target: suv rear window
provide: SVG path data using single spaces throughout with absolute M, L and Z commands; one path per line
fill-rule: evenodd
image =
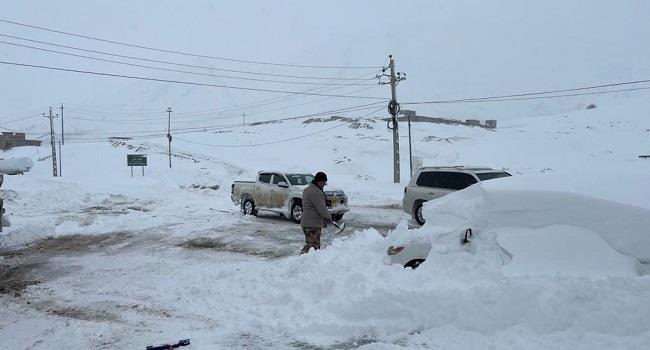
M 491 172 L 489 173 L 480 173 L 476 174 L 478 178 L 482 181 L 499 178 L 512 176 L 512 175 L 506 172 Z
M 416 182 L 417 186 L 455 190 L 460 190 L 475 184 L 477 181 L 472 175 L 464 173 L 450 172 L 435 172 L 427 171 L 420 174 Z
M 427 187 L 436 187 L 435 184 L 435 176 L 434 172 L 421 172 L 416 182 L 417 187 L 418 186 Z
M 473 184 L 477 183 L 477 181 L 472 175 L 464 173 L 446 172 L 438 172 L 435 177 L 436 177 L 437 186 L 436 187 L 445 189 L 456 190 L 461 190 L 470 186 Z

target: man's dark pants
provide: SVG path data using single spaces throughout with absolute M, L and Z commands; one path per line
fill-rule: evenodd
M 320 247 L 321 228 L 311 228 L 303 227 L 303 231 L 305 236 L 305 244 L 302 250 L 301 249 L 301 254 L 308 253 L 311 248 L 315 248 L 314 249 L 319 251 Z

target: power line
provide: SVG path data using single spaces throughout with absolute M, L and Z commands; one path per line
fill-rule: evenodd
M 305 68 L 330 69 L 375 69 L 383 67 L 371 66 L 342 66 L 320 65 L 311 65 L 295 64 L 271 62 L 260 61 L 230 58 L 177 51 L 127 43 L 111 40 L 85 35 L 62 31 L 50 28 L 41 27 L 13 21 L 2 19 L 0 19 L 1 22 L 19 26 L 71 36 L 107 43 L 147 50 L 180 55 L 200 58 L 243 63 L 284 67 Z
M 472 100 L 448 101 L 421 103 L 401 103 L 405 105 L 420 104 L 429 104 L 438 103 L 442 104 L 451 103 L 480 103 L 493 102 L 516 101 L 530 100 L 547 99 L 581 96 L 597 95 L 615 93 L 628 92 L 644 90 L 650 90 L 650 87 L 640 87 L 634 88 L 612 90 L 591 92 L 578 93 L 570 94 L 563 94 L 543 96 L 524 97 L 512 98 L 494 99 Z
M 294 96 L 291 95 L 259 100 L 243 104 L 220 108 L 196 111 L 181 112 L 176 114 L 183 117 L 188 117 L 204 115 L 230 115 L 239 118 L 241 114 L 231 114 L 226 112 L 241 110 L 245 109 L 249 110 L 261 106 L 275 104 L 298 98 L 307 97 L 302 95 Z M 161 110 L 131 110 L 133 111 L 122 110 L 90 109 L 82 106 L 76 107 L 73 105 L 68 104 L 68 109 L 86 114 L 98 114 L 105 118 L 106 115 L 125 116 L 131 116 L 136 115 L 136 118 L 126 118 L 120 120 L 149 120 L 159 118 L 161 114 Z M 302 92 L 317 91 L 322 91 L 341 90 L 341 88 L 329 88 L 327 89 L 309 89 Z M 348 93 L 354 93 L 371 89 L 377 85 L 349 91 Z M 300 105 L 329 99 L 330 97 L 326 98 L 298 104 Z M 270 111 L 271 110 L 264 110 L 259 113 Z M 86 115 L 87 118 L 92 116 Z M 296 106 L 292 104 L 290 107 Z
M 175 114 L 181 116 L 214 114 L 223 115 L 227 112 L 255 109 L 257 107 L 275 104 L 295 99 L 308 97 L 310 96 L 296 95 L 291 94 L 287 96 L 282 96 L 258 100 L 242 104 L 212 109 L 196 111 L 182 112 Z M 84 106 L 78 106 L 67 104 L 74 109 L 83 113 L 97 114 L 134 115 L 134 114 L 143 115 L 143 118 L 159 118 L 161 110 L 152 110 L 145 112 L 145 110 L 136 110 L 126 111 L 128 110 L 111 111 L 103 109 L 101 110 L 89 109 Z M 325 92 L 335 90 L 345 90 L 345 87 L 319 87 L 302 90 L 301 92 Z M 374 85 L 369 87 L 347 91 L 350 94 L 370 89 L 378 85 Z M 375 74 L 375 73 L 364 74 L 353 79 L 363 80 L 366 77 Z M 219 118 L 223 120 L 228 118 Z M 235 117 L 239 117 L 238 113 Z
M 260 121 L 247 124 L 250 125 L 258 125 L 283 121 L 302 119 L 324 115 L 343 112 L 350 112 L 366 110 L 375 108 L 378 104 L 382 104 L 385 102 L 376 102 L 372 103 L 344 108 L 313 113 L 296 116 Z M 82 139 L 85 140 L 98 140 L 106 137 L 126 135 L 135 134 L 140 136 L 133 136 L 136 137 L 147 137 L 166 136 L 166 130 L 151 130 L 147 131 L 136 131 L 114 132 L 99 134 L 84 134 L 87 135 L 103 135 L 103 138 L 94 138 Z M 192 133 L 204 131 L 211 131 L 236 128 L 242 126 L 240 122 L 236 124 L 217 125 L 175 129 L 174 133 L 177 134 Z M 152 134 L 145 134 L 147 133 L 154 133 Z
M 152 66 L 125 62 L 83 55 L 48 49 L 33 46 L 14 43 L 4 41 L 0 41 L 0 44 L 8 45 L 58 54 L 80 58 L 129 66 L 156 70 L 194 75 L 228 79 L 252 81 L 270 83 L 286 84 L 309 85 L 323 85 L 342 86 L 365 85 L 377 85 L 373 83 L 330 83 L 299 81 L 287 81 L 267 79 L 231 76 L 206 73 L 201 73 L 197 72 Z
M 241 115 L 222 112 L 212 112 L 208 113 L 204 113 L 191 115 L 180 113 L 177 114 L 184 114 L 179 117 L 175 117 L 175 120 L 187 124 L 218 120 L 241 118 Z M 150 124 L 156 120 L 162 120 L 162 116 L 160 112 L 155 116 L 148 116 L 132 118 L 111 118 L 108 120 L 89 119 L 91 116 L 82 117 L 67 117 L 73 119 L 94 122 L 109 124 Z M 255 112 L 249 113 L 248 116 L 256 116 L 276 111 L 289 109 L 297 107 L 320 102 L 330 99 L 332 97 L 326 97 L 315 100 L 275 108 L 271 108 Z M 352 92 L 360 91 L 361 90 L 356 90 Z
M 188 143 L 206 146 L 213 147 L 233 148 L 248 147 L 254 147 L 275 144 L 296 140 L 304 138 L 325 132 L 347 125 L 344 123 L 332 127 L 304 135 L 276 141 L 255 144 L 245 145 L 219 145 L 203 143 L 202 142 L 190 141 L 182 138 L 176 137 L 177 140 Z
M 211 147 L 226 148 L 234 148 L 255 147 L 276 144 L 288 142 L 308 137 L 319 134 L 339 128 L 348 125 L 347 123 L 342 123 L 338 125 L 299 136 L 289 138 L 285 139 L 267 142 L 254 144 L 240 145 L 223 145 L 211 144 L 194 141 L 187 140 L 176 136 L 175 139 L 183 142 L 200 145 Z M 358 118 L 361 119 L 380 111 L 384 109 L 383 106 L 377 109 Z
M 631 88 L 627 89 L 609 90 L 597 92 L 580 93 L 572 94 L 563 94 L 548 96 L 535 96 L 538 95 L 543 95 L 568 92 L 590 90 L 602 88 L 646 83 L 650 83 L 650 79 L 641 80 L 613 83 L 566 89 L 514 94 L 495 96 L 468 98 L 442 100 L 407 102 L 400 103 L 404 105 L 431 104 L 466 103 L 467 102 L 499 102 L 506 101 L 529 100 L 567 97 L 589 95 L 613 93 L 630 91 L 643 90 L 649 89 L 650 87 Z
M 132 56 L 96 50 L 86 49 L 74 46 L 58 44 L 11 35 L 4 34 L 0 34 L 0 36 L 30 42 L 57 47 L 98 54 L 109 56 L 141 61 L 148 62 L 191 68 L 204 69 L 212 71 L 219 71 L 260 76 L 268 76 L 282 78 L 307 79 L 320 80 L 358 80 L 357 78 L 335 77 L 312 76 L 298 75 L 292 75 L 267 73 L 243 70 L 238 70 L 221 68 L 209 66 L 205 66 L 193 64 L 181 63 L 170 61 Z M 367 80 L 373 80 L 371 78 Z M 374 72 L 370 74 L 375 74 Z
M 41 116 L 40 112 L 39 114 L 34 114 L 15 119 L 8 121 L 2 121 L 0 122 L 4 125 L 13 123 L 30 119 Z
M 362 96 L 344 95 L 330 94 L 310 93 L 295 91 L 278 90 L 247 87 L 214 84 L 177 80 L 155 78 L 111 73 L 65 68 L 30 64 L 5 61 L 0 61 L 0 64 L 43 69 L 59 71 L 70 72 L 100 76 L 116 77 L 121 78 L 141 80 L 161 82 L 188 85 L 221 88 L 239 90 L 277 93 L 288 94 L 333 97 L 346 98 L 382 100 L 385 98 L 370 96 Z

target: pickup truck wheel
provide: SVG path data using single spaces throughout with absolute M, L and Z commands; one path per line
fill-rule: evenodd
M 243 204 L 242 206 L 242 210 L 244 215 L 255 215 L 257 214 L 257 210 L 255 208 L 254 202 L 250 199 L 246 199 Z
M 413 212 L 413 216 L 417 223 L 421 226 L 425 225 L 425 220 L 422 213 L 423 203 L 424 202 L 417 202 L 414 206 Z
M 344 214 L 332 214 L 332 218 L 333 220 L 338 222 L 339 221 L 342 219 Z
M 292 204 L 291 211 L 291 219 L 296 223 L 300 223 L 301 221 L 302 216 L 303 212 L 302 203 L 300 202 L 296 202 Z

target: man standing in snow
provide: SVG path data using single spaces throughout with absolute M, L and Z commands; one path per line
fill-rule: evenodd
M 309 186 L 304 190 L 302 199 L 303 211 L 301 221 L 301 226 L 305 235 L 305 245 L 301 251 L 301 254 L 308 253 L 311 248 L 320 249 L 320 239 L 322 228 L 332 222 L 332 218 L 327 208 L 326 201 L 326 196 L 323 189 L 327 184 L 327 178 L 326 174 L 322 172 L 318 172 Z

